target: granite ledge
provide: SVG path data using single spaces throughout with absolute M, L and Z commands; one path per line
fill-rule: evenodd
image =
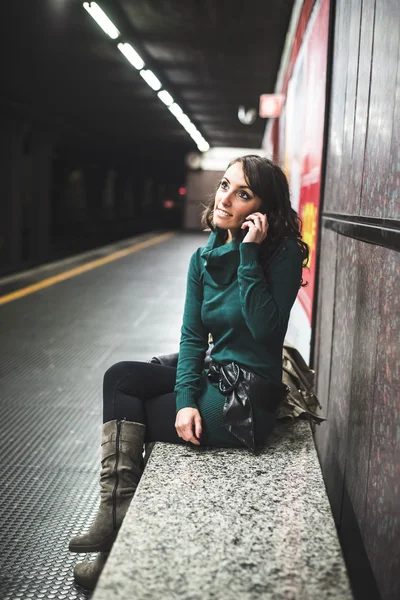
M 280 423 L 270 437 L 268 445 L 257 457 L 242 449 L 204 449 L 157 442 L 151 454 L 135 496 L 94 593 L 93 600 L 260 600 L 352 600 L 352 595 L 314 444 L 310 424 L 304 420 L 288 424 Z

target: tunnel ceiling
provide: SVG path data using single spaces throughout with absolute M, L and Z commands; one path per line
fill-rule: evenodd
M 21 0 L 0 3 L 3 53 L 3 87 L 0 95 L 4 115 L 9 111 L 33 118 L 57 133 L 60 144 L 85 148 L 105 148 L 116 152 L 134 148 L 154 153 L 184 152 L 197 149 L 192 139 L 117 48 L 117 41 L 128 41 L 140 52 L 148 68 L 153 70 L 200 131 L 211 146 L 260 147 L 266 121 L 258 117 L 253 125 L 244 125 L 237 119 L 238 106 L 258 109 L 260 94 L 273 92 L 293 5 L 293 0 L 134 0 L 97 1 L 122 33 L 122 40 L 112 40 L 98 26 L 77 0 Z

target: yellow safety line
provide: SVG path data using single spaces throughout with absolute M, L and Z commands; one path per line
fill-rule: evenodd
M 7 303 L 33 293 L 37 291 L 86 272 L 126 256 L 133 253 L 162 242 L 175 235 L 175 232 L 169 232 L 150 239 L 144 242 L 138 243 L 99 259 L 94 260 L 78 267 L 69 270 L 16 291 L 0 297 L 0 305 Z

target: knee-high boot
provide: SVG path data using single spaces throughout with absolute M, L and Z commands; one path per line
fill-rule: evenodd
M 110 553 L 99 552 L 94 561 L 77 563 L 74 568 L 74 579 L 76 583 L 90 589 L 94 589 Z
M 94 522 L 88 531 L 82 535 L 72 538 L 69 544 L 69 551 L 82 553 L 99 552 L 108 552 L 111 548 L 136 489 L 143 471 L 143 461 L 142 454 L 146 428 L 144 424 L 122 420 L 114 420 L 102 424 L 102 450 L 100 484 L 100 505 Z

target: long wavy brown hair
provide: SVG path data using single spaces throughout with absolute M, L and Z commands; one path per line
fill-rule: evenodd
M 283 171 L 277 164 L 266 158 L 255 155 L 246 155 L 232 160 L 226 169 L 239 161 L 242 165 L 245 179 L 252 192 L 263 201 L 259 211 L 267 215 L 268 223 L 268 231 L 266 239 L 260 245 L 260 260 L 265 270 L 272 259 L 281 247 L 285 239 L 295 239 L 301 251 L 303 260 L 303 267 L 308 266 L 309 256 L 309 247 L 302 239 L 301 231 L 302 222 L 296 211 L 291 206 L 288 181 Z M 209 200 L 203 205 L 205 208 L 201 216 L 201 222 L 206 231 L 215 231 L 213 218 L 214 214 L 215 191 Z M 308 282 L 304 283 L 302 278 L 300 286 L 307 286 Z M 247 233 L 247 229 L 241 232 L 243 238 Z M 228 230 L 224 234 L 225 240 L 228 236 Z

